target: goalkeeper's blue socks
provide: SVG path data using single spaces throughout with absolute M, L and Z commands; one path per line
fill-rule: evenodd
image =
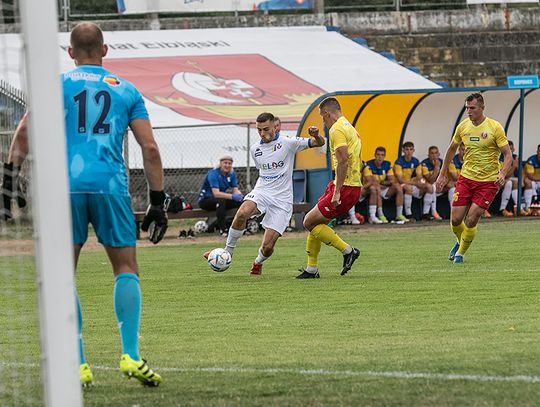
M 114 295 L 114 304 L 122 341 L 123 354 L 128 354 L 133 360 L 138 361 L 141 359 L 139 354 L 138 343 L 141 309 L 141 293 L 138 276 L 131 273 L 123 273 L 116 276 L 115 280 Z
M 77 311 L 78 323 L 78 332 L 79 348 L 80 360 L 80 364 L 82 364 L 86 363 L 84 353 L 84 348 L 82 336 L 82 327 L 83 323 L 82 312 L 81 306 L 78 294 L 79 293 L 75 292 L 76 300 Z

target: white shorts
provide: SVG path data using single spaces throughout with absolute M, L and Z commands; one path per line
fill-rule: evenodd
M 245 196 L 244 200 L 254 201 L 257 207 L 257 208 L 264 216 L 261 225 L 266 229 L 272 229 L 282 235 L 288 225 L 293 212 L 293 208 L 292 203 L 285 203 L 276 200 L 269 194 L 259 189 L 254 189 Z
M 413 185 L 412 188 L 412 196 L 418 199 L 421 199 L 423 195 L 420 190 L 417 186 Z
M 533 194 L 538 195 L 540 195 L 540 182 L 538 181 L 532 181 L 532 186 Z

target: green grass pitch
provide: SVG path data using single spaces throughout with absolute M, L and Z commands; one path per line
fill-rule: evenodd
M 481 221 L 478 234 L 462 265 L 452 265 L 446 257 L 453 240 L 448 223 L 428 226 L 337 228 L 344 239 L 363 251 L 350 274 L 340 277 L 341 255 L 331 248 L 322 247 L 319 280 L 295 280 L 296 270 L 305 263 L 305 233 L 280 239 L 273 257 L 265 263 L 261 279 L 247 275 L 262 235 L 240 240 L 231 268 L 223 273 L 212 272 L 201 256 L 203 251 L 222 245 L 222 240 L 141 247 L 138 252 L 143 298 L 141 353 L 163 377 L 162 387 L 149 389 L 123 378 L 118 371 L 120 342 L 112 305 L 113 278 L 104 250 L 83 251 L 80 261 L 77 282 L 84 313 L 84 333 L 87 359 L 94 371 L 95 387 L 84 390 L 85 406 L 514 406 L 539 406 L 540 395 L 540 223 L 536 220 L 518 221 Z M 37 367 L 25 368 L 37 375 Z M 36 348 L 35 363 L 40 360 Z

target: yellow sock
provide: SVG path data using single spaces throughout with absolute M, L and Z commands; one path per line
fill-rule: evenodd
M 309 233 L 307 238 L 306 247 L 307 257 L 307 266 L 317 267 L 318 261 L 318 257 L 321 247 L 321 242 L 311 233 Z
M 333 229 L 324 224 L 319 224 L 312 229 L 311 233 L 315 238 L 321 242 L 331 246 L 342 252 L 347 248 L 348 244 L 341 239 L 335 232 Z
M 458 250 L 457 254 L 463 255 L 468 249 L 475 237 L 477 233 L 477 226 L 475 226 L 471 228 L 469 228 L 465 226 L 465 228 L 462 234 L 460 242 L 460 246 Z
M 466 227 L 463 221 L 459 224 L 460 225 L 454 226 L 451 222 L 451 227 L 452 231 L 455 235 L 456 236 L 458 241 L 461 241 L 461 238 L 462 234 Z

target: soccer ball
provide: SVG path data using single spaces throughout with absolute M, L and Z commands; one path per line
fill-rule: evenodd
M 217 248 L 212 250 L 209 254 L 208 259 L 208 263 L 210 267 L 213 271 L 219 272 L 223 272 L 229 268 L 232 261 L 232 257 L 228 251 L 222 248 Z
M 208 229 L 208 225 L 206 221 L 202 220 L 196 222 L 193 228 L 194 232 L 198 234 L 206 232 Z

